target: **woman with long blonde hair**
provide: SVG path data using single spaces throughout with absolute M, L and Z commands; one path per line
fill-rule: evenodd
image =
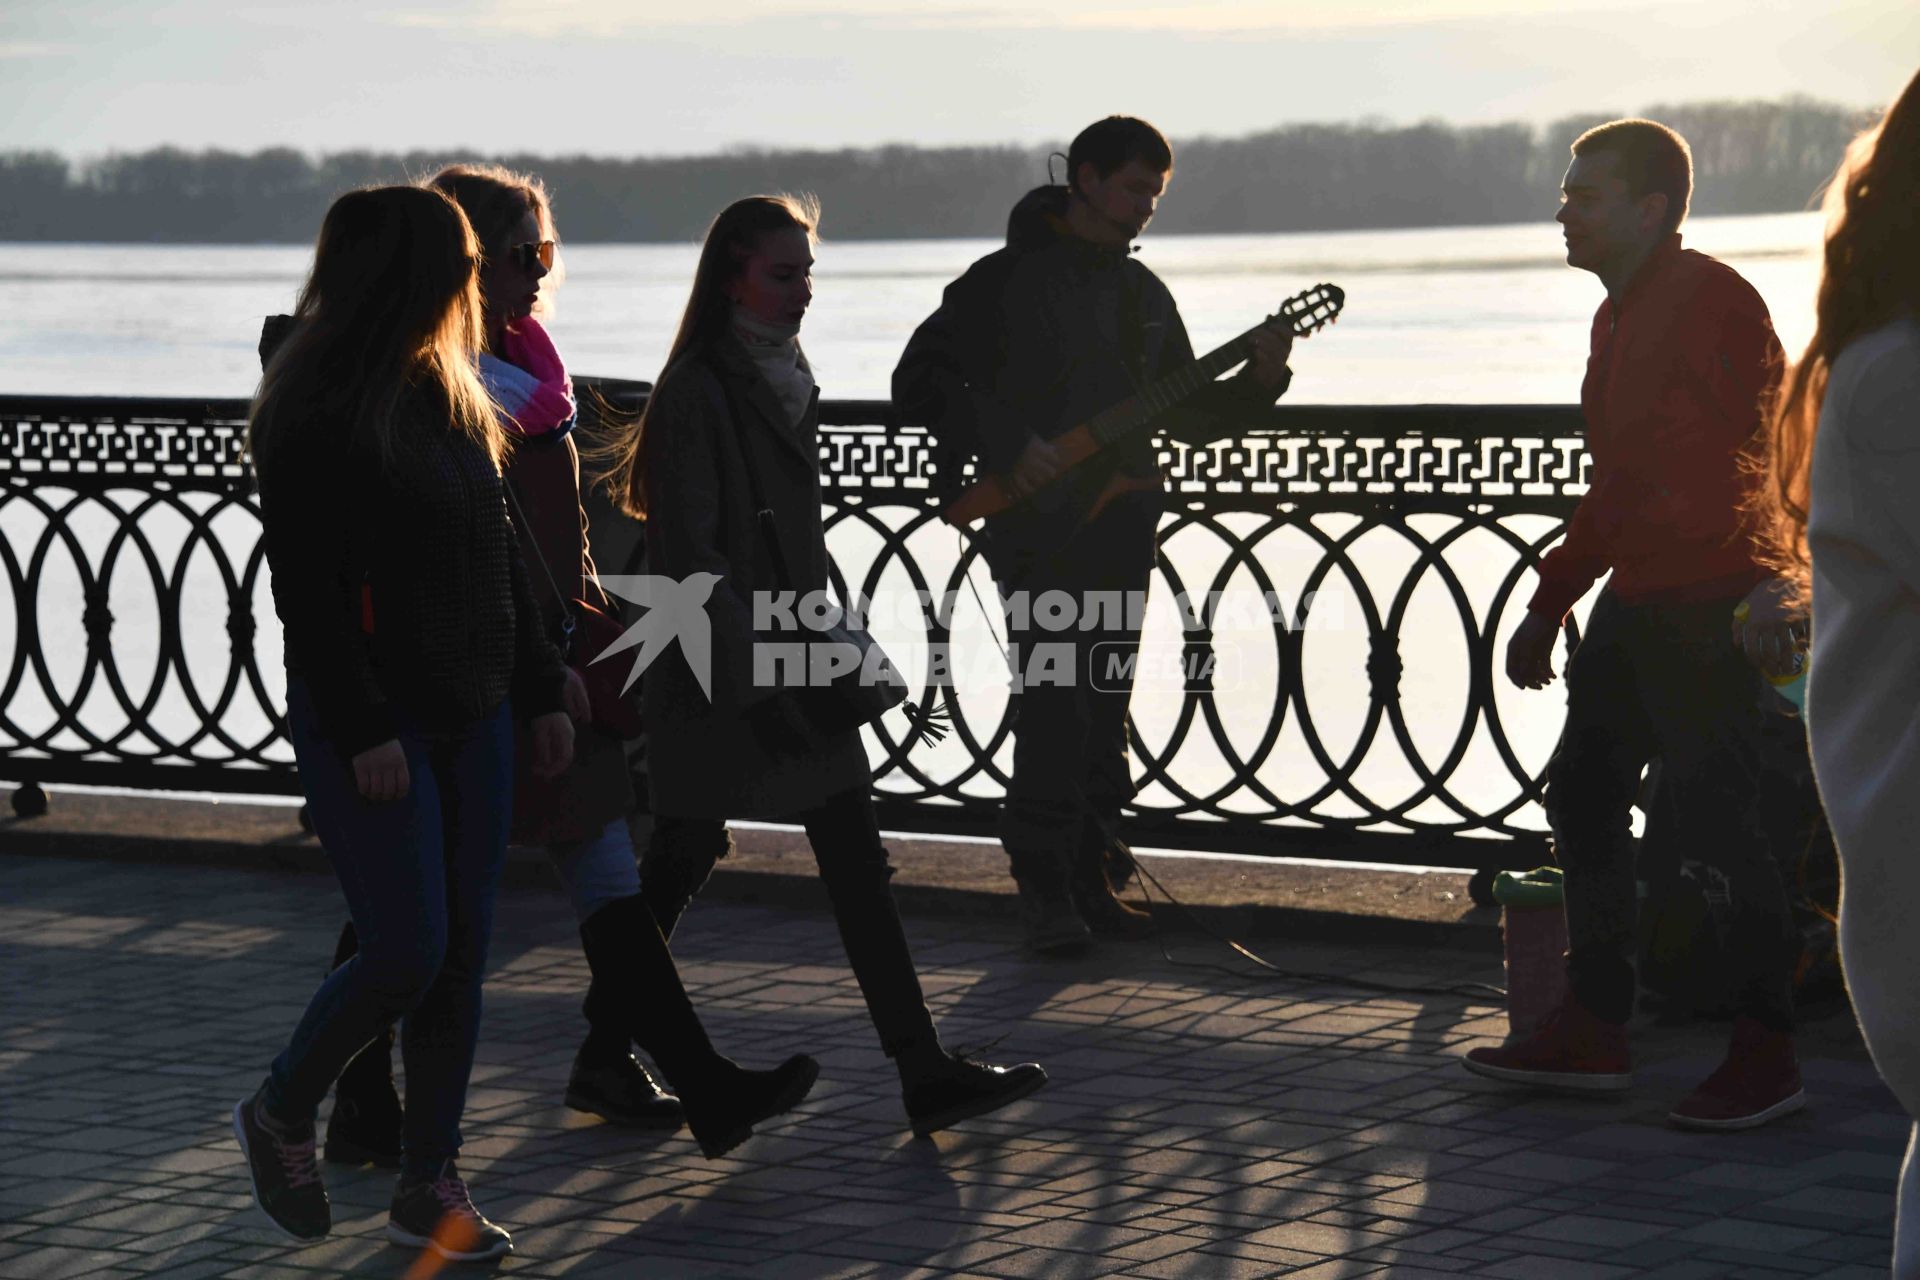
M 790 606 L 826 596 L 829 580 L 819 468 L 819 393 L 798 336 L 810 304 L 818 211 L 810 200 L 764 195 L 737 200 L 717 215 L 706 236 L 681 324 L 643 418 L 621 442 L 610 477 L 616 498 L 647 525 L 648 571 L 704 594 L 711 651 L 697 659 L 672 645 L 646 670 L 643 689 L 655 838 L 642 869 L 642 891 L 666 935 L 724 844 L 728 818 L 785 818 L 805 827 L 848 958 L 885 1053 L 895 1061 L 911 1128 L 922 1136 L 1032 1094 L 1047 1078 L 1038 1064 L 993 1067 L 945 1051 L 926 1005 L 890 885 L 892 869 L 875 820 L 865 743 L 827 691 L 766 669 L 772 653 L 812 643 L 761 631 L 760 606 L 784 597 Z
M 1920 826 L 1920 75 L 1916 75 L 1877 126 L 1857 140 L 1827 193 L 1828 222 L 1816 331 L 1788 379 L 1770 425 L 1766 513 L 1787 582 L 1810 592 L 1813 628 L 1806 717 L 1817 779 L 1838 847 L 1842 871 L 1838 937 L 1852 999 L 1876 1065 L 1916 1122 L 1900 1184 L 1894 1272 L 1920 1277 L 1920 1001 L 1913 984 L 1920 967 L 1920 852 L 1914 841 Z
M 256 1201 L 279 1230 L 297 1241 L 319 1240 L 331 1230 L 330 1207 L 315 1164 L 314 1114 L 334 1079 L 353 1055 L 399 1017 L 410 1091 L 402 1125 L 406 1149 L 388 1223 L 389 1239 L 461 1261 L 501 1256 L 512 1241 L 477 1210 L 454 1164 L 477 1034 L 493 903 L 505 854 L 516 716 L 528 725 L 532 769 L 550 777 L 570 763 L 573 726 L 563 707 L 564 667 L 541 631 L 502 495 L 501 465 L 510 448 L 475 362 L 481 336 L 478 245 L 462 211 L 442 194 L 410 186 L 350 191 L 329 207 L 289 332 L 269 362 L 253 407 L 250 436 L 275 605 L 284 629 L 289 731 L 314 828 L 338 877 L 359 933 L 360 952 L 327 975 L 259 1089 L 232 1112 Z

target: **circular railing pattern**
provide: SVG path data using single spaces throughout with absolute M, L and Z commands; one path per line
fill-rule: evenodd
M 1541 772 L 1559 711 L 1556 698 L 1511 707 L 1495 679 L 1502 629 L 1517 618 L 1527 577 L 1578 501 L 1584 464 L 1576 410 L 1557 407 L 1286 409 L 1229 443 L 1163 451 L 1171 495 L 1153 587 L 1159 621 L 1148 642 L 1175 656 L 1180 687 L 1136 686 L 1132 726 L 1138 827 L 1158 842 L 1261 852 L 1301 835 L 1330 850 L 1329 837 L 1393 836 L 1419 844 L 1461 836 L 1537 838 Z M 151 788 L 298 793 L 280 715 L 283 678 L 243 440 L 244 402 L 0 399 L 0 555 L 13 622 L 0 685 L 0 774 L 17 780 L 103 783 Z M 872 730 L 877 795 L 889 826 L 990 833 L 1007 778 L 1018 699 L 991 672 L 1001 617 L 978 547 L 937 520 L 940 456 L 926 431 L 894 422 L 883 402 L 829 403 L 821 444 L 837 590 L 877 601 L 908 599 L 882 640 L 910 670 L 924 645 L 967 656 L 970 674 L 920 691 L 947 704 L 954 732 L 927 748 L 890 717 Z M 591 512 L 601 564 L 633 562 L 609 547 L 634 537 L 608 511 Z M 1219 687 L 1227 669 L 1261 673 L 1249 684 Z
M 8 775 L 19 779 L 249 792 L 298 793 L 282 728 L 277 626 L 266 605 L 273 645 L 259 644 L 266 569 L 257 510 L 248 492 L 239 443 L 244 406 L 165 402 L 88 403 L 85 412 L 6 413 L 6 463 L 0 467 L 0 565 L 4 565 L 13 625 L 0 692 L 0 743 Z

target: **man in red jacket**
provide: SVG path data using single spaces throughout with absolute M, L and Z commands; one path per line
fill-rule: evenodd
M 1592 482 L 1560 543 L 1540 563 L 1540 583 L 1507 649 L 1507 675 L 1520 687 L 1539 690 L 1553 680 L 1552 649 L 1567 614 L 1598 578 L 1612 571 L 1567 668 L 1567 721 L 1547 774 L 1546 805 L 1566 883 L 1570 997 L 1540 1031 L 1466 1056 L 1467 1069 L 1498 1080 L 1586 1092 L 1625 1091 L 1632 1081 L 1625 1024 L 1633 1010 L 1635 887 L 1630 815 L 1646 764 L 1658 756 L 1680 819 L 1666 836 L 1723 876 L 1730 908 L 1729 951 L 1745 965 L 1727 1061 L 1669 1114 L 1671 1122 L 1689 1128 L 1744 1129 L 1801 1108 L 1804 1098 L 1792 1040 L 1791 973 L 1797 950 L 1784 884 L 1753 814 L 1760 780 L 1756 748 L 1762 705 L 1758 673 L 1730 641 L 1732 612 L 1750 594 L 1765 598 L 1770 579 L 1741 516 L 1753 480 L 1741 461 L 1758 428 L 1783 357 L 1762 299 L 1734 270 L 1680 244 L 1691 187 L 1691 154 L 1678 133 L 1647 120 L 1621 120 L 1590 130 L 1575 142 L 1560 213 L 1570 265 L 1597 274 L 1608 292 L 1595 317 L 1582 397 Z

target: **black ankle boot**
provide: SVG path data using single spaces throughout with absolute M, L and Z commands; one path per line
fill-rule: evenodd
M 615 1125 L 671 1131 L 680 1128 L 684 1117 L 678 1098 L 665 1089 L 631 1052 L 634 1009 L 633 973 L 622 967 L 612 945 L 600 940 L 588 947 L 583 926 L 583 942 L 593 974 L 582 1008 L 591 1030 L 576 1055 L 563 1100 L 570 1109 L 598 1115 Z
M 1048 1081 L 1047 1073 L 1037 1063 L 1024 1063 L 1009 1067 L 992 1066 L 938 1050 L 932 1053 L 907 1050 L 895 1056 L 903 1087 L 903 1100 L 915 1135 L 923 1138 L 965 1120 L 984 1115 L 1034 1093 Z
M 393 1081 L 391 1059 L 395 1038 L 394 1027 L 390 1024 L 351 1060 L 335 1083 L 333 1107 L 328 1121 L 323 1156 L 330 1163 L 398 1168 L 401 1160 L 402 1105 Z M 331 968 L 338 968 L 357 953 L 357 934 L 351 920 L 341 928 Z
M 591 1036 L 576 1054 L 563 1101 L 571 1109 L 600 1116 L 614 1125 L 671 1132 L 679 1129 L 685 1117 L 678 1097 L 666 1091 L 631 1053 L 622 1047 L 610 1052 L 600 1049 Z
M 658 1065 L 679 1098 L 685 1121 L 708 1157 L 721 1155 L 746 1139 L 756 1124 L 796 1106 L 818 1077 L 818 1062 L 797 1054 L 772 1071 L 748 1071 L 717 1052 L 702 1027 L 646 902 L 638 894 L 606 904 L 581 925 L 582 943 L 595 976 L 592 1021 L 598 1027 L 608 1020 L 600 1011 L 611 1003 L 624 1011 L 628 1033 Z

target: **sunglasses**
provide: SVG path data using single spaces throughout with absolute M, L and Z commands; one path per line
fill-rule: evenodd
M 556 242 L 549 240 L 529 242 L 508 246 L 504 252 L 505 260 L 530 273 L 536 262 L 542 267 L 551 270 L 555 258 Z

